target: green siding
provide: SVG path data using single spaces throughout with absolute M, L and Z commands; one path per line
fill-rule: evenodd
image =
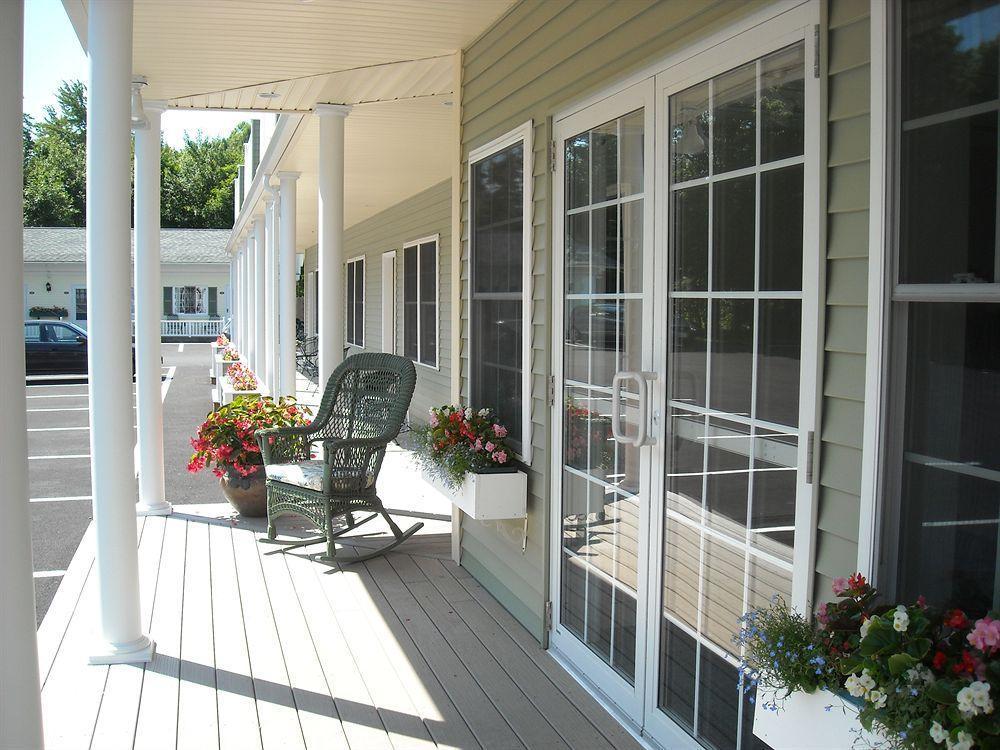
M 689 0 L 684 2 L 641 0 L 523 0 L 464 51 L 461 105 L 463 161 L 467 163 L 469 152 L 531 119 L 534 125 L 533 218 L 532 394 L 533 454 L 529 482 L 528 543 L 522 553 L 522 521 L 476 522 L 464 516 L 462 524 L 462 562 L 538 638 L 543 640 L 542 619 L 548 580 L 546 561 L 549 507 L 550 455 L 549 407 L 545 400 L 551 345 L 550 313 L 551 177 L 546 147 L 551 137 L 551 116 L 568 104 L 608 86 L 617 80 L 761 8 L 763 1 Z M 462 283 L 468 279 L 468 228 L 463 221 Z M 463 399 L 468 397 L 468 362 L 462 360 L 461 384 Z M 468 357 L 468 321 L 462 309 L 463 357 Z M 463 220 L 467 209 L 467 174 L 463 168 Z
M 819 487 L 814 599 L 821 600 L 828 594 L 831 579 L 856 569 L 864 421 L 869 223 L 870 81 L 870 41 L 869 4 L 866 0 L 830 0 L 828 6 L 828 86 L 827 199 L 826 336 L 824 344 L 823 396 L 819 448 Z
M 451 327 L 451 180 L 445 180 L 345 230 L 345 260 L 365 256 L 365 310 L 364 351 L 382 351 L 381 310 L 381 265 L 383 252 L 396 250 L 396 352 L 402 353 L 403 299 L 402 295 L 403 243 L 439 234 L 438 263 L 439 335 L 438 369 L 417 365 L 417 384 L 409 412 L 411 421 L 425 421 L 429 407 L 450 403 Z

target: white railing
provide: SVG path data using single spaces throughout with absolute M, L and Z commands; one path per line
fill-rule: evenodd
M 222 317 L 218 319 L 191 319 L 161 320 L 161 336 L 180 337 L 208 337 L 217 336 L 228 329 L 228 321 Z

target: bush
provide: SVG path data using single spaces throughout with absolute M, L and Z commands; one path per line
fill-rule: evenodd
M 29 309 L 29 316 L 32 318 L 56 318 L 60 319 L 68 317 L 69 313 L 66 307 L 54 306 L 49 307 L 43 306 L 34 306 Z

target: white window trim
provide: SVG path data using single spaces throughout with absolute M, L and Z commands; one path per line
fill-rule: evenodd
M 435 234 L 406 242 L 402 245 L 403 265 L 404 307 L 403 312 L 405 332 L 405 317 L 406 313 L 405 298 L 406 249 L 417 247 L 417 330 L 416 334 L 417 348 L 417 358 L 413 360 L 414 364 L 436 371 L 440 371 L 440 303 L 441 295 L 440 272 L 440 234 Z M 422 312 L 421 307 L 424 301 L 421 296 L 420 285 L 420 257 L 419 246 L 434 241 L 435 249 L 435 297 L 434 301 L 435 319 L 435 360 L 433 365 L 428 364 L 421 361 L 421 336 L 420 338 Z
M 474 165 L 493 155 L 523 141 L 522 274 L 522 431 L 521 439 L 522 453 L 514 456 L 527 465 L 531 465 L 533 451 L 532 407 L 532 357 L 533 243 L 533 175 L 534 159 L 533 136 L 533 120 L 528 120 L 516 128 L 471 151 L 468 159 L 466 171 L 466 224 L 469 234 L 469 271 L 466 283 L 466 318 L 470 325 L 467 337 L 471 344 L 472 258 L 472 170 Z M 473 370 L 469 367 L 468 392 L 471 399 Z
M 364 349 L 366 329 L 365 323 L 366 309 L 366 293 L 367 279 L 366 256 L 354 256 L 345 262 L 345 275 L 344 279 L 345 287 L 344 293 L 345 301 L 345 342 L 350 346 L 357 348 Z M 351 333 L 347 331 L 347 306 L 354 302 L 348 298 L 347 290 L 348 288 L 347 275 L 352 265 L 359 262 L 362 264 L 362 284 L 360 292 L 361 296 L 362 318 L 362 330 L 360 342 L 351 341 Z
M 77 291 L 80 290 L 87 291 L 87 286 L 84 284 L 76 284 L 71 287 L 70 296 L 70 300 L 71 306 L 69 307 L 70 315 L 69 317 L 72 322 L 77 323 L 83 322 L 84 324 L 88 323 L 86 318 L 81 320 L 77 316 Z
M 872 3 L 870 9 L 870 165 L 869 248 L 867 310 L 865 395 L 858 538 L 857 569 L 874 582 L 877 574 L 876 554 L 879 519 L 883 504 L 879 500 L 884 462 L 884 445 L 882 437 L 887 402 L 885 372 L 887 363 L 886 334 L 889 301 L 887 263 L 889 246 L 886 233 L 889 222 L 889 202 L 885 193 L 889 184 L 889 100 L 891 85 L 889 78 L 889 64 L 888 7 L 882 3 Z

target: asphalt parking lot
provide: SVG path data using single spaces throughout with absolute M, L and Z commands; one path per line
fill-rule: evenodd
M 92 518 L 88 399 L 86 380 L 54 380 L 30 380 L 27 386 L 27 409 L 30 497 L 37 622 L 41 621 Z M 219 489 L 213 477 L 207 472 L 194 476 L 187 473 L 186 467 L 191 451 L 188 440 L 211 407 L 208 373 L 209 344 L 163 344 L 164 408 L 164 445 L 167 501 L 176 504 L 219 502 Z M 134 386 L 130 398 L 134 412 Z

